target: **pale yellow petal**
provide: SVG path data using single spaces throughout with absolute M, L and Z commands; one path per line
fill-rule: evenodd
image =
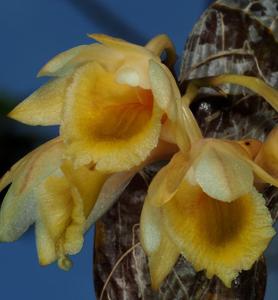
M 55 76 L 62 77 L 66 75 L 70 74 L 75 71 L 75 69 L 81 65 L 91 61 L 96 61 L 104 66 L 110 70 L 115 70 L 118 65 L 124 58 L 120 52 L 99 44 L 93 44 L 89 45 L 82 45 L 71 49 L 61 53 L 56 56 L 52 59 L 42 68 L 38 74 L 39 77 L 44 76 Z
M 0 212 L 0 241 L 13 241 L 20 237 L 36 219 L 36 207 L 38 199 L 38 189 L 45 179 L 46 178 L 56 171 L 60 164 L 64 149 L 62 143 L 58 138 L 43 145 L 28 155 L 24 162 L 17 171 L 12 183 L 3 201 Z
M 186 92 L 181 99 L 177 102 L 178 112 L 178 123 L 180 132 L 179 134 L 181 135 L 187 133 L 187 135 L 190 141 L 193 145 L 197 142 L 203 138 L 201 130 L 194 116 L 189 107 L 190 104 L 192 100 L 196 97 L 198 93 L 198 89 L 197 86 L 192 83 L 188 83 L 190 84 L 187 87 Z
M 173 88 L 171 80 L 169 78 L 170 75 L 166 73 L 165 69 L 166 69 L 163 65 L 153 60 L 150 60 L 149 65 L 149 73 L 152 91 L 154 96 L 155 100 L 159 106 L 167 115 L 171 121 L 176 121 L 177 117 L 177 106 L 176 102 L 180 97 L 179 92 L 175 91 Z
M 151 86 L 155 101 L 156 101 L 159 106 L 167 115 L 167 116 L 172 123 L 173 137 L 172 137 L 176 142 L 182 151 L 185 153 L 189 150 L 190 146 L 190 141 L 196 141 L 196 135 L 198 140 L 202 135 L 194 117 L 191 112 L 188 106 L 183 106 L 180 97 L 180 93 L 174 78 L 169 69 L 165 66 L 150 59 L 149 67 L 149 71 Z
M 202 133 L 196 120 L 188 105 L 184 104 L 180 98 L 179 100 L 181 101 L 177 101 L 177 112 L 178 110 L 177 119 L 176 139 L 181 150 L 185 153 L 187 153 L 190 147 L 190 145 L 193 145 L 199 141 L 203 138 Z
M 160 209 L 152 206 L 147 199 L 144 204 L 141 216 L 140 223 L 140 241 L 142 246 L 148 257 L 148 262 L 151 276 L 152 288 L 156 290 L 158 289 L 163 281 L 166 277 L 171 271 L 175 264 L 179 256 L 179 249 L 175 245 L 169 238 L 163 227 L 163 225 L 161 222 L 161 216 Z
M 150 91 L 119 84 L 115 82 L 114 74 L 105 71 L 99 64 L 91 63 L 82 67 L 76 72 L 73 84 L 68 91 L 67 98 L 65 105 L 64 116 L 61 133 L 68 147 L 68 156 L 74 160 L 74 166 L 77 167 L 95 162 L 96 164 L 96 170 L 107 172 L 115 172 L 127 170 L 139 164 L 147 158 L 153 148 L 157 145 L 160 133 L 162 112 L 152 101 L 152 95 Z
M 214 198 L 225 202 L 229 202 L 233 201 L 239 197 L 249 193 L 253 186 L 253 181 L 254 181 L 252 168 L 243 160 L 227 152 L 222 152 L 219 144 L 217 148 L 212 145 L 205 145 L 200 155 L 194 163 L 194 169 L 195 179 L 205 193 Z
M 153 206 L 150 202 L 150 198 L 147 198 L 144 203 L 140 219 L 140 242 L 145 252 L 149 256 L 157 252 L 161 243 L 162 237 L 162 228 L 163 224 L 161 224 L 161 215 L 160 208 Z
M 222 150 L 225 151 L 232 153 L 234 156 L 245 161 L 252 169 L 255 174 L 264 182 L 272 185 L 276 187 L 278 187 L 278 178 L 275 178 L 247 156 L 242 154 L 242 152 L 236 150 L 231 143 L 225 142 L 227 143 L 222 144 Z
M 10 184 L 11 184 L 14 179 L 18 174 L 28 159 L 30 155 L 31 154 L 28 154 L 13 165 L 10 170 L 5 173 L 0 180 L 0 192 L 4 189 Z
M 50 235 L 45 226 L 44 223 L 39 220 L 37 220 L 35 225 L 36 243 L 37 251 L 39 262 L 42 266 L 44 266 L 52 263 L 58 259 L 58 257 L 56 251 L 56 247 L 55 242 Z
M 150 271 L 152 287 L 154 290 L 158 290 L 160 286 L 168 275 L 172 270 L 176 263 L 178 259 L 180 254 L 179 250 L 173 242 L 171 241 L 166 233 L 162 233 L 162 237 L 161 242 L 159 248 L 156 253 L 149 256 L 148 261 Z
M 180 251 L 193 266 L 196 271 L 205 270 L 209 279 L 214 275 L 219 277 L 228 288 L 241 270 L 249 270 L 254 263 L 262 254 L 268 245 L 275 232 L 272 226 L 272 220 L 269 212 L 265 205 L 265 201 L 262 196 L 254 188 L 251 193 L 240 198 L 230 203 L 219 201 L 209 197 L 197 186 L 192 186 L 184 182 L 172 200 L 162 207 L 162 219 L 169 235 L 174 242 L 179 247 Z
M 51 76 L 64 75 L 65 72 L 63 72 L 64 67 L 66 66 L 79 55 L 86 50 L 89 46 L 85 45 L 81 45 L 76 47 L 75 47 L 61 53 L 60 53 L 53 58 L 44 65 L 38 73 L 37 77 L 47 76 Z
M 51 80 L 47 83 L 37 90 L 22 102 L 13 109 L 8 115 L 11 118 L 23 123 L 30 125 L 56 125 L 60 124 L 61 120 L 61 113 L 65 98 L 66 90 L 71 81 L 71 77 L 64 77 Z
M 153 206 L 161 206 L 170 200 L 176 192 L 179 186 L 184 178 L 189 167 L 188 157 L 185 157 L 182 152 L 177 152 L 179 153 L 175 154 L 169 163 L 159 171 L 152 181 L 149 187 L 147 197 Z
M 134 170 L 129 172 L 122 172 L 111 175 L 104 183 L 100 192 L 93 208 L 89 214 L 86 221 L 85 230 L 91 227 L 91 225 L 95 223 L 108 209 L 112 207 L 112 206 L 126 187 L 135 174 L 136 174 L 137 170 Z

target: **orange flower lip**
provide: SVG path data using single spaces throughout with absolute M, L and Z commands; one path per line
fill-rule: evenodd
M 134 135 L 140 133 L 140 132 L 145 124 L 151 117 L 153 109 L 153 99 L 151 91 L 147 90 L 141 91 L 141 88 L 136 88 L 136 95 L 130 91 L 130 98 L 127 102 L 121 103 L 116 103 L 105 105 L 99 108 L 99 112 L 100 118 L 96 121 L 92 120 L 92 138 L 100 141 L 107 139 L 123 140 L 127 138 L 130 138 Z M 140 92 L 140 98 L 133 99 L 134 96 L 138 96 Z
M 139 87 L 133 87 L 126 84 L 120 84 L 116 82 L 116 74 L 107 71 L 100 65 L 94 62 L 81 67 L 75 75 L 73 83 L 69 88 L 65 104 L 61 133 L 65 140 L 68 152 L 68 158 L 73 159 L 75 167 L 88 164 L 95 161 L 97 170 L 112 172 L 127 170 L 139 164 L 147 158 L 153 148 L 157 145 L 160 133 L 162 112 L 153 100 L 152 91 L 143 89 Z
M 232 281 L 237 275 L 240 270 L 246 270 L 251 268 L 253 264 L 266 248 L 271 239 L 276 234 L 272 226 L 272 220 L 263 198 L 255 189 L 249 194 L 239 198 L 231 203 L 225 203 L 214 199 L 208 196 L 197 186 L 192 186 L 188 183 L 184 182 L 172 200 L 167 203 L 162 209 L 162 219 L 165 225 L 167 232 L 180 251 L 193 265 L 197 271 L 205 269 L 209 278 L 215 275 L 222 279 L 226 286 L 230 287 Z

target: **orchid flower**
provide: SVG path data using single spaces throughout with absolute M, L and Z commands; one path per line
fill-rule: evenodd
M 114 202 L 136 172 L 146 165 L 163 158 L 169 158 L 175 153 L 168 165 L 161 169 L 150 185 L 141 217 L 141 242 L 148 256 L 153 287 L 158 288 L 171 269 L 180 254 L 184 255 L 192 264 L 196 270 L 205 270 L 209 278 L 216 274 L 228 287 L 241 270 L 249 269 L 266 248 L 274 233 L 271 218 L 263 197 L 256 189 L 254 178 L 258 177 L 264 182 L 278 186 L 278 180 L 260 159 L 268 148 L 257 141 L 231 141 L 204 138 L 198 125 L 189 108 L 200 86 L 216 87 L 221 84 L 230 83 L 242 84 L 263 96 L 277 110 L 277 93 L 260 80 L 245 76 L 227 75 L 193 81 L 189 84 L 186 95 L 182 97 L 171 72 L 161 61 L 160 56 L 163 51 L 167 52 L 169 66 L 175 61 L 174 47 L 166 35 L 157 36 L 143 47 L 103 35 L 90 35 L 100 43 L 76 47 L 58 55 L 43 67 L 38 76 L 54 77 L 15 108 L 8 116 L 24 123 L 32 125 L 60 125 L 60 136 L 35 150 L 16 163 L 0 182 L 0 191 L 11 184 L 0 211 L 0 241 L 13 241 L 19 237 L 35 222 L 37 248 L 40 263 L 44 265 L 57 260 L 60 267 L 66 270 L 72 265 L 67 256 L 79 252 L 82 247 L 84 233 Z
M 181 254 L 192 264 L 196 271 L 205 270 L 208 278 L 217 275 L 227 287 L 231 287 L 232 282 L 242 270 L 248 270 L 266 249 L 275 232 L 272 226 L 272 220 L 262 195 L 257 191 L 254 180 L 255 176 L 268 183 L 278 187 L 278 180 L 253 161 L 260 151 L 262 146 L 260 142 L 255 140 L 241 141 L 232 141 L 208 138 L 204 138 L 194 117 L 189 108 L 188 104 L 192 102 L 197 93 L 195 81 L 189 87 L 185 96 L 176 100 L 179 107 L 176 131 L 176 136 L 180 151 L 174 155 L 170 162 L 157 173 L 149 187 L 141 217 L 141 242 L 148 257 L 153 289 L 158 289 L 162 282 L 169 273 Z M 276 108 L 278 99 L 274 97 L 277 92 L 268 87 L 268 94 L 263 96 Z M 169 73 L 165 72 L 160 66 L 156 65 L 156 73 L 152 80 L 169 77 Z M 253 87 L 253 79 L 248 78 L 250 83 L 249 88 Z M 220 82 L 208 81 L 214 87 Z M 265 84 L 259 81 L 261 91 Z M 242 79 L 237 82 L 242 84 Z M 182 128 L 179 132 L 177 128 Z
M 46 265 L 58 260 L 58 265 L 65 270 L 70 269 L 71 263 L 67 256 L 78 253 L 82 249 L 84 232 L 110 208 L 134 175 L 147 164 L 157 160 L 168 158 L 177 151 L 177 147 L 161 135 L 161 129 L 169 117 L 173 119 L 176 111 L 169 112 L 162 99 L 157 98 L 152 91 L 149 62 L 151 58 L 162 66 L 159 55 L 165 50 L 168 55 L 168 64 L 172 65 L 175 60 L 174 48 L 168 37 L 164 35 L 157 36 L 143 47 L 103 35 L 91 35 L 101 43 L 76 47 L 58 55 L 43 67 L 38 76 L 50 76 L 54 78 L 36 91 L 12 111 L 8 116 L 29 125 L 60 125 L 60 136 L 35 150 L 23 158 L 6 173 L 0 181 L 0 191 L 11 184 L 0 211 L 0 241 L 7 242 L 16 240 L 35 222 L 37 247 L 40 264 Z
M 160 35 L 154 38 L 144 47 L 129 43 L 125 41 L 100 34 L 94 34 L 89 36 L 100 43 L 79 46 L 64 52 L 55 57 L 43 67 L 38 76 L 50 76 L 54 78 L 40 88 L 19 105 L 8 115 L 12 118 L 30 125 L 60 125 L 60 135 L 65 144 L 66 150 L 64 156 L 73 162 L 74 168 L 89 164 L 97 170 L 107 172 L 116 172 L 125 171 L 139 165 L 148 157 L 153 149 L 159 144 L 161 129 L 169 117 L 173 118 L 174 113 L 165 107 L 163 100 L 154 95 L 150 79 L 149 61 L 153 60 L 162 66 L 160 56 L 164 50 L 168 55 L 168 62 L 171 66 L 175 60 L 175 51 L 172 43 L 166 35 Z
M 0 190 L 11 184 L 3 202 L 0 213 L 0 242 L 9 242 L 17 239 L 35 222 L 37 250 L 40 264 L 45 265 L 57 260 L 60 267 L 67 270 L 70 266 L 70 261 L 65 257 L 69 254 L 75 254 L 79 252 L 83 244 L 83 236 L 85 232 L 96 219 L 96 213 L 100 217 L 124 189 L 134 174 L 134 171 L 125 172 L 114 174 L 103 173 L 83 166 L 75 170 L 69 161 L 63 160 L 64 146 L 61 139 L 57 138 L 44 144 L 24 157 L 11 168 L 0 181 Z M 96 204 L 102 207 L 96 212 L 92 209 Z
M 82 166 L 74 169 L 72 162 L 64 159 L 65 146 L 61 138 L 56 138 L 44 144 L 21 159 L 0 179 L 0 191 L 11 184 L 1 206 L 0 215 L 0 242 L 11 242 L 18 238 L 35 222 L 36 242 L 40 265 L 47 265 L 57 260 L 60 268 L 67 270 L 71 267 L 71 262 L 68 256 L 78 253 L 82 247 L 85 233 L 115 202 L 135 174 L 145 165 L 154 161 L 169 158 L 176 150 L 175 146 L 162 141 L 151 153 L 148 159 L 138 167 L 125 172 L 111 173 L 101 172 L 87 166 Z

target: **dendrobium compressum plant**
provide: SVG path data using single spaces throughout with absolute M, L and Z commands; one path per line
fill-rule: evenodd
M 256 182 L 257 178 L 264 182 L 278 187 L 277 172 L 277 143 L 274 137 L 278 135 L 275 128 L 263 146 L 261 142 L 255 140 L 237 141 L 223 140 L 203 137 L 197 123 L 188 106 L 193 100 L 197 92 L 196 84 L 212 86 L 227 82 L 240 84 L 254 90 L 264 96 L 273 107 L 277 108 L 277 91 L 272 89 L 256 78 L 241 76 L 224 76 L 191 82 L 184 97 L 180 99 L 178 119 L 178 126 L 183 126 L 184 143 L 179 143 L 180 151 L 176 153 L 168 164 L 157 173 L 149 187 L 141 216 L 141 242 L 148 257 L 153 289 L 158 289 L 162 282 L 172 269 L 181 253 L 191 263 L 196 271 L 205 270 L 207 277 L 211 278 L 215 275 L 219 277 L 227 287 L 231 287 L 232 282 L 242 270 L 249 270 L 266 248 L 275 233 L 272 224 L 272 220 L 262 195 L 256 190 Z M 157 78 L 168 77 L 161 67 L 157 66 Z
M 82 248 L 84 232 L 110 208 L 134 175 L 145 166 L 163 159 L 171 159 L 169 163 L 159 171 L 150 185 L 141 216 L 141 243 L 148 257 L 153 289 L 157 289 L 171 270 L 181 253 L 197 271 L 205 270 L 208 278 L 217 275 L 228 288 L 241 270 L 249 270 L 266 248 L 275 233 L 270 214 L 258 189 L 262 182 L 278 187 L 276 144 L 277 129 L 273 131 L 264 144 L 256 140 L 240 141 L 223 140 L 204 137 L 189 107 L 202 86 L 217 88 L 222 84 L 240 84 L 263 96 L 277 110 L 277 92 L 257 78 L 237 75 L 224 75 L 190 81 L 186 93 L 182 98 L 172 73 L 168 69 L 175 61 L 174 47 L 167 36 L 160 34 L 143 47 L 104 35 L 96 34 L 90 36 L 100 43 L 80 46 L 59 54 L 43 67 L 38 76 L 49 76 L 53 78 L 16 107 L 8 116 L 29 125 L 60 125 L 59 136 L 36 149 L 24 157 L 11 168 L 0 181 L 0 191 L 11 184 L 3 202 L 0 213 L 0 242 L 16 241 L 34 222 L 39 262 L 44 266 L 57 260 L 62 269 L 67 270 L 72 266 L 68 256 L 79 252 Z M 162 63 L 160 56 L 165 50 L 167 55 L 166 65 Z

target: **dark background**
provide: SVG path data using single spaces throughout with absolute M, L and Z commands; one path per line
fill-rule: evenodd
M 43 83 L 45 79 L 37 79 L 36 75 L 41 66 L 58 53 L 80 44 L 85 44 L 93 42 L 85 35 L 89 33 L 99 32 L 123 38 L 135 43 L 144 44 L 151 38 L 160 33 L 165 33 L 169 35 L 176 45 L 177 53 L 181 55 L 185 40 L 198 18 L 211 1 L 199 0 L 194 1 L 176 0 L 171 1 L 145 0 L 135 1 L 121 0 L 0 0 L 0 137 L 0 176 L 19 158 L 38 145 L 57 134 L 57 128 L 28 127 L 6 118 L 5 114 L 13 107 Z M 45 267 L 40 267 L 37 260 L 33 229 L 31 229 L 18 241 L 11 244 L 0 244 L 0 299 L 7 300 L 25 299 L 34 300 L 50 300 L 80 300 L 93 299 L 92 272 L 92 256 L 93 234 L 92 229 L 87 233 L 85 243 L 81 253 L 73 257 L 74 265 L 73 269 L 67 273 L 59 270 L 55 264 Z M 269 275 L 266 300 L 276 300 L 278 293 L 278 245 L 276 237 L 276 247 L 273 242 L 271 248 L 267 251 Z

